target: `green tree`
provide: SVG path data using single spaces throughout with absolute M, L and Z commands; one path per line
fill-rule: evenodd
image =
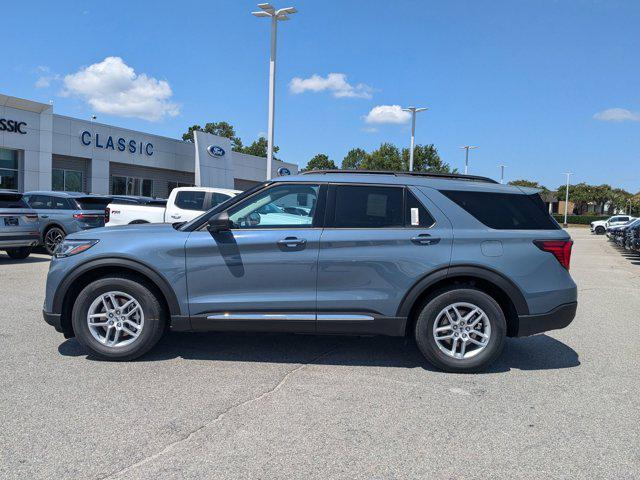
M 402 170 L 402 158 L 399 149 L 394 145 L 390 143 L 382 143 L 380 147 L 369 154 L 362 163 L 362 169 L 371 170 L 377 170 L 398 171 Z
M 232 143 L 232 150 L 240 152 L 243 148 L 242 140 L 236 136 L 234 127 L 228 123 L 223 121 L 221 122 L 206 123 L 204 128 L 197 124 L 189 127 L 187 132 L 182 135 L 182 140 L 193 142 L 194 140 L 193 131 L 201 131 L 230 139 Z
M 457 173 L 457 169 L 451 169 L 450 165 L 441 159 L 436 148 L 433 144 L 428 145 L 414 145 L 414 171 L 419 172 L 444 173 Z M 402 170 L 409 170 L 410 148 L 403 148 L 402 153 Z
M 365 162 L 369 155 L 364 149 L 358 148 L 352 148 L 343 159 L 341 168 L 345 170 L 349 170 L 362 169 L 362 166 Z
M 248 154 L 261 157 L 267 157 L 267 151 L 268 143 L 266 137 L 260 137 L 250 145 L 239 150 L 242 153 Z M 274 145 L 273 150 L 274 154 L 273 159 L 277 160 L 275 153 L 279 152 L 279 147 Z
M 544 186 L 535 181 L 533 181 L 522 179 L 518 179 L 520 180 L 516 180 L 508 182 L 509 185 L 540 189 L 545 192 L 546 192 L 550 191 Z
M 332 170 L 337 168 L 333 160 L 332 160 L 325 154 L 317 154 L 309 161 L 307 165 L 302 171 L 317 170 Z

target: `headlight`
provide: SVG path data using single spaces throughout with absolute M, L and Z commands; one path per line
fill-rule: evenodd
M 87 250 L 93 246 L 98 243 L 99 240 L 65 240 L 56 247 L 53 255 L 57 258 L 69 257 L 83 252 Z

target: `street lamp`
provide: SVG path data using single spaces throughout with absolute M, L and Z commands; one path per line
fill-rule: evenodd
M 465 169 L 464 173 L 467 174 L 468 172 L 468 166 L 469 150 L 472 149 L 476 149 L 480 147 L 476 146 L 473 146 L 468 145 L 459 147 L 466 150 L 465 161 Z
M 501 170 L 501 178 L 500 183 L 503 184 L 504 184 L 504 170 L 506 166 L 507 165 L 499 165 L 499 166 Z
M 269 106 L 267 160 L 267 170 L 266 179 L 269 180 L 272 176 L 273 151 L 274 137 L 275 81 L 276 69 L 276 49 L 277 27 L 277 22 L 282 21 L 289 20 L 289 15 L 293 14 L 297 12 L 296 8 L 292 7 L 281 8 L 276 10 L 273 6 L 268 3 L 262 3 L 257 6 L 262 10 L 251 13 L 257 17 L 271 17 L 271 23 L 270 57 L 269 72 Z
M 563 225 L 565 228 L 568 227 L 567 219 L 568 211 L 569 189 L 569 177 L 574 173 L 570 172 L 565 172 L 564 175 L 566 175 L 566 189 L 565 202 L 564 217 L 564 221 Z
M 410 148 L 409 171 L 411 172 L 413 171 L 414 157 L 415 133 L 416 113 L 427 110 L 427 108 L 421 107 L 416 107 L 410 106 L 412 107 L 403 108 L 402 110 L 407 112 L 411 112 L 412 116 L 412 122 L 411 137 Z

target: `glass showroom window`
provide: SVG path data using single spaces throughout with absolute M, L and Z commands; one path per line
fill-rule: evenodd
M 18 160 L 17 151 L 0 148 L 0 189 L 17 190 L 18 188 Z
M 83 192 L 83 172 L 74 170 L 54 169 L 52 171 L 52 189 L 55 191 Z
M 112 176 L 111 189 L 111 193 L 114 195 L 123 195 L 146 196 L 153 197 L 153 181 L 150 179 L 145 179 L 133 177 L 117 176 Z

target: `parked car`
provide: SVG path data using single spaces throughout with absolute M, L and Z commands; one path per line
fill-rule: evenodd
M 608 226 L 606 230 L 606 236 L 610 241 L 614 241 L 615 242 L 621 231 L 629 222 L 625 222 L 624 224 L 620 224 L 612 226 Z
M 237 195 L 240 191 L 234 190 L 203 187 L 180 187 L 172 190 L 168 199 L 161 202 L 153 200 L 142 204 L 132 204 L 119 201 L 115 201 L 106 208 L 106 227 L 122 225 L 149 223 L 172 223 L 189 221 L 215 206 Z
M 167 328 L 178 331 L 250 331 L 407 336 L 414 337 L 421 352 L 434 365 L 448 371 L 468 372 L 486 368 L 499 356 L 506 336 L 519 337 L 568 326 L 575 316 L 578 290 L 569 273 L 572 239 L 546 211 L 537 190 L 504 185 L 482 177 L 456 175 L 323 171 L 275 179 L 242 193 L 185 224 L 133 225 L 75 233 L 62 243 L 52 261 L 47 279 L 44 319 L 67 337 L 74 336 L 95 357 L 114 360 L 130 360 L 144 354 L 155 345 Z
M 633 250 L 640 252 L 640 226 L 637 226 L 632 229 L 631 228 L 632 234 L 632 238 L 630 242 L 631 248 Z
M 624 247 L 627 250 L 631 250 L 633 246 L 634 241 L 635 231 L 640 229 L 640 219 L 636 219 L 636 220 L 629 222 L 630 223 L 623 228 L 623 236 L 621 239 L 620 245 Z
M 80 231 L 104 226 L 104 215 L 107 204 L 111 201 L 112 197 L 108 196 L 71 192 L 47 191 L 34 191 L 24 193 L 24 199 L 36 212 L 40 221 L 40 242 L 49 254 L 53 254 L 58 244 L 69 234 Z
M 606 233 L 606 229 L 611 226 L 615 226 L 622 225 L 635 218 L 628 215 L 616 215 L 611 217 L 606 220 L 600 220 L 591 222 L 590 227 L 591 232 L 600 235 Z
M 4 190 L 0 190 L 0 250 L 4 250 L 8 256 L 14 259 L 25 259 L 30 255 L 33 246 L 37 245 L 39 240 L 39 224 L 37 214 L 25 202 L 20 193 Z

